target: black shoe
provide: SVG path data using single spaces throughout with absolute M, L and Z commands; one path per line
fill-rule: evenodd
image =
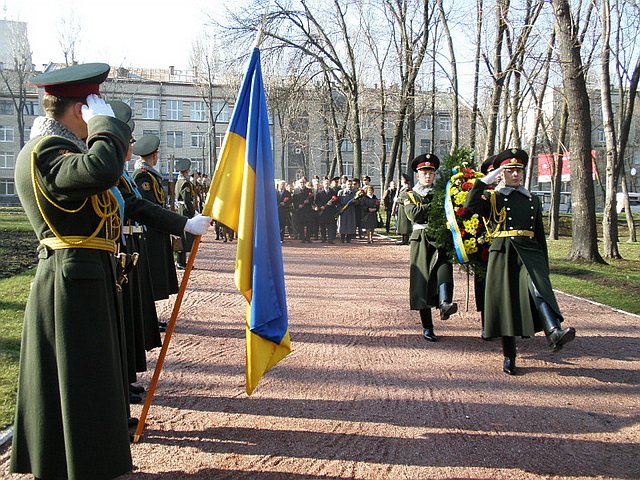
M 481 339 L 485 341 L 490 341 L 495 340 L 495 337 L 487 337 L 483 335 L 485 334 L 481 334 Z
M 424 339 L 425 339 L 432 342 L 437 342 L 438 338 L 435 334 L 433 328 L 425 328 L 422 335 Z
M 516 375 L 516 358 L 514 357 L 504 357 L 503 368 L 503 370 L 506 374 L 511 375 Z
M 445 303 L 447 302 L 440 304 L 440 315 L 442 320 L 448 320 L 451 315 L 457 313 L 458 309 L 457 303 Z
M 166 332 L 167 326 L 167 322 L 161 321 L 158 322 L 159 331 L 162 332 Z
M 138 425 L 139 421 L 139 419 L 135 417 L 129 417 L 128 420 L 128 426 L 131 427 L 135 427 Z
M 129 387 L 129 391 L 132 393 L 136 394 L 140 394 L 144 392 L 145 391 L 144 387 L 138 386 L 139 385 L 130 384 Z
M 178 270 L 183 270 L 187 267 L 185 265 L 177 262 L 175 264 L 175 268 Z
M 129 394 L 129 402 L 132 404 L 138 404 L 142 403 L 142 396 L 130 393 Z
M 563 345 L 570 342 L 570 341 L 574 340 L 576 332 L 573 327 L 569 327 L 564 329 L 561 328 L 557 328 L 551 331 L 547 336 L 548 342 L 550 347 L 552 351 L 556 352 L 562 349 Z

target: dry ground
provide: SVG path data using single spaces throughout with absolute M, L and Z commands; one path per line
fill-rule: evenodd
M 293 352 L 267 375 L 250 398 L 244 392 L 244 302 L 232 284 L 235 245 L 204 238 L 141 443 L 131 446 L 136 470 L 127 479 L 227 478 L 298 480 L 302 479 L 553 478 L 640 478 L 640 339 L 639 318 L 559 294 L 558 299 L 569 324 L 577 328 L 578 337 L 559 354 L 550 353 L 542 336 L 518 342 L 521 375 L 512 378 L 502 373 L 500 343 L 480 340 L 479 318 L 471 299 L 466 310 L 467 278 L 458 274 L 455 292 L 462 311 L 444 323 L 435 314 L 435 324 L 442 341 L 434 344 L 422 340 L 417 312 L 408 311 L 408 248 L 387 241 L 338 245 L 284 243 L 284 256 Z M 0 449 L 0 475 L 6 475 L 8 451 L 7 445 Z M 172 304 L 160 304 L 161 313 L 168 318 Z M 151 373 L 146 373 L 140 382 L 147 385 Z M 158 351 L 150 355 L 152 367 Z

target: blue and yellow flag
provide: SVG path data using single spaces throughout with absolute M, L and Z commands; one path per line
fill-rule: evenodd
M 250 61 L 224 141 L 203 212 L 236 231 L 238 235 L 235 275 L 235 284 L 247 300 L 246 349 L 246 391 L 250 395 L 263 375 L 290 352 L 287 309 L 272 152 L 266 101 L 260 63 L 260 50 L 254 47 Z

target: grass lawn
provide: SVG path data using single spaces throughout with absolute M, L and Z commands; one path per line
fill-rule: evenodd
M 22 328 L 24 309 L 29 291 L 30 283 L 36 270 L 30 270 L 10 278 L 0 280 L 0 410 L 0 430 L 12 423 L 14 411 L 19 359 L 20 344 Z

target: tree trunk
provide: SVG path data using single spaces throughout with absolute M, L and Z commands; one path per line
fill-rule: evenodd
M 566 101 L 563 103 L 556 152 L 553 156 L 552 164 L 553 170 L 552 169 L 551 198 L 551 204 L 549 214 L 550 219 L 549 238 L 556 240 L 559 238 L 560 202 L 561 198 L 562 174 L 565 150 L 563 147 L 566 143 L 566 135 L 568 119 L 568 107 Z
M 597 249 L 597 240 L 594 187 L 592 177 L 591 130 L 590 108 L 580 53 L 580 45 L 574 33 L 574 25 L 567 0 L 551 0 L 556 22 L 559 47 L 559 54 L 563 77 L 563 84 L 568 104 L 571 157 L 572 213 L 572 244 L 568 259 L 604 263 Z

